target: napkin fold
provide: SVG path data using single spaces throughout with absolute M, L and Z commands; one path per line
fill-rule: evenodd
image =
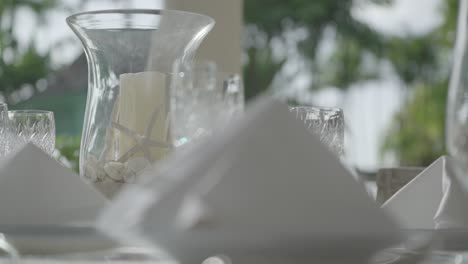
M 465 183 L 457 177 L 456 171 L 459 170 L 454 160 L 448 156 L 442 156 L 434 162 L 390 198 L 382 207 L 394 215 L 403 227 L 410 229 L 433 229 L 456 228 L 468 228 L 468 213 L 466 209 L 466 205 L 468 201 L 468 195 Z
M 369 198 L 364 187 L 358 183 L 319 139 L 307 132 L 303 125 L 289 111 L 287 106 L 268 98 L 261 98 L 251 107 L 243 117 L 215 135 L 172 155 L 155 170 L 145 176 L 142 182 L 123 191 L 104 213 L 99 222 L 99 227 L 109 234 L 122 239 L 139 236 L 162 248 L 181 263 L 197 263 L 210 256 L 220 254 L 226 255 L 235 263 L 277 263 L 278 259 L 285 263 L 303 263 L 318 260 L 337 259 L 361 262 L 373 253 L 398 241 L 400 237 L 395 222 Z
M 0 163 L 0 226 L 18 226 L 22 225 L 33 226 L 48 225 L 46 226 L 75 224 L 77 225 L 94 223 L 97 214 L 106 204 L 105 199 L 88 185 L 81 180 L 79 176 L 69 169 L 64 167 L 34 144 L 29 143 L 10 155 L 4 158 Z

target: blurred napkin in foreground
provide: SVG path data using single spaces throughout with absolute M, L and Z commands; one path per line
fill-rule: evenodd
M 442 156 L 391 197 L 382 207 L 387 210 L 399 220 L 404 227 L 410 229 L 431 229 L 454 228 L 468 228 L 468 212 L 465 207 L 468 202 L 468 197 L 464 183 L 455 176 L 455 171 L 457 168 L 453 159 L 447 156 Z
M 6 157 L 0 163 L 0 225 L 35 225 L 60 225 L 93 223 L 100 209 L 104 207 L 106 202 L 103 197 L 82 181 L 79 176 L 61 165 L 47 154 L 30 142 L 17 151 Z
M 308 133 L 302 124 L 289 112 L 288 107 L 269 98 L 261 98 L 246 113 L 242 118 L 214 136 L 176 153 L 170 157 L 140 183 L 123 191 L 100 219 L 99 227 L 120 239 L 135 238 L 135 232 L 167 252 L 181 263 L 199 263 L 207 257 L 218 254 L 228 255 L 234 263 L 304 263 L 319 259 L 323 262 L 328 259 L 355 260 L 360 263 L 373 253 L 398 241 L 400 237 L 395 224 L 368 196 L 364 187 L 353 179 L 336 158 L 316 137 Z

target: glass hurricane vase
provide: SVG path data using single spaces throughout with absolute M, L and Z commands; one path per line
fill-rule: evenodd
M 446 140 L 447 148 L 450 154 L 464 170 L 468 170 L 468 77 L 467 73 L 468 71 L 468 1 L 460 1 L 459 14 L 455 47 L 454 52 L 454 58 L 452 72 L 449 85 L 449 89 L 447 105 L 446 132 Z
M 170 110 L 169 93 L 172 65 L 176 62 L 183 64 L 190 64 L 199 45 L 215 23 L 209 16 L 180 11 L 127 9 L 96 11 L 76 14 L 67 18 L 67 23 L 82 42 L 88 63 L 88 92 L 80 154 L 80 175 L 95 186 L 100 191 L 109 198 L 115 195 L 124 184 L 133 182 L 141 173 L 167 154 L 172 148 L 169 114 Z

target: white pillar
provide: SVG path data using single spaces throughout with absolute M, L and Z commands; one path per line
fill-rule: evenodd
M 241 58 L 243 23 L 243 0 L 166 0 L 165 4 L 167 9 L 174 9 L 195 12 L 207 15 L 215 19 L 216 23 L 213 29 L 202 43 L 197 54 L 197 59 L 203 59 L 212 60 L 216 62 L 222 71 L 233 73 L 241 73 Z

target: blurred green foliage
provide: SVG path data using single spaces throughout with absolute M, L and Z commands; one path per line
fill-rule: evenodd
M 393 1 L 318 0 L 314 1 L 302 0 L 287 1 L 275 0 L 245 1 L 245 17 L 247 28 L 245 48 L 247 56 L 244 72 L 247 99 L 268 89 L 274 78 L 286 61 L 287 57 L 273 56 L 274 44 L 279 42 L 288 43 L 288 33 L 298 29 L 306 30 L 306 37 L 298 41 L 295 47 L 306 61 L 308 69 L 312 77 L 311 90 L 329 87 L 336 87 L 345 91 L 353 84 L 380 77 L 378 62 L 388 61 L 407 89 L 408 97 L 403 104 L 401 110 L 395 117 L 385 136 L 382 146 L 382 155 L 390 153 L 395 155 L 402 165 L 427 165 L 445 152 L 443 138 L 447 83 L 449 72 L 451 50 L 453 46 L 456 26 L 458 0 L 440 1 L 440 11 L 443 16 L 443 22 L 433 30 L 422 35 L 407 34 L 402 36 L 386 35 L 379 33 L 353 17 L 353 4 L 367 4 L 371 2 L 382 5 L 391 5 Z M 327 61 L 319 61 L 319 42 L 330 28 L 334 33 L 335 49 Z M 374 60 L 374 67 L 366 67 L 366 58 Z
M 16 32 L 17 28 L 15 22 L 18 19 L 17 14 L 22 7 L 31 10 L 37 15 L 39 22 L 42 22 L 48 10 L 58 7 L 60 1 L 56 0 L 44 0 L 40 1 L 34 0 L 2 0 L 0 3 L 0 55 L 0 92 L 4 99 L 9 105 L 18 102 L 18 99 L 14 98 L 14 91 L 25 87 L 29 87 L 30 93 L 34 92 L 37 87 L 39 80 L 44 79 L 52 72 L 50 61 L 50 55 L 48 52 L 41 54 L 34 45 L 34 37 L 27 43 L 19 43 Z
M 58 159 L 67 166 L 71 168 L 78 173 L 79 169 L 79 159 L 80 141 L 80 137 L 66 136 L 57 136 L 56 141 L 56 148 L 58 151 Z
M 395 50 L 394 56 L 399 75 L 405 80 L 410 88 L 409 95 L 400 110 L 395 116 L 393 121 L 387 132 L 381 149 L 382 155 L 389 153 L 394 154 L 402 165 L 419 166 L 427 166 L 440 156 L 446 153 L 444 136 L 446 105 L 451 52 L 454 45 L 458 8 L 458 0 L 447 0 L 442 2 L 441 10 L 444 20 L 437 28 L 421 37 L 406 40 L 408 49 Z
M 308 62 L 313 79 L 310 89 L 318 89 L 331 86 L 346 89 L 352 84 L 379 77 L 378 67 L 364 67 L 366 56 L 382 61 L 386 60 L 390 62 L 402 80 L 406 83 L 410 84 L 421 79 L 433 81 L 436 73 L 440 72 L 440 64 L 441 46 L 451 46 L 455 27 L 457 0 L 449 0 L 441 2 L 441 10 L 444 14 L 445 20 L 437 29 L 421 36 L 416 36 L 409 34 L 402 36 L 390 36 L 377 32 L 368 25 L 360 21 L 353 16 L 353 5 L 357 1 L 347 0 L 319 0 L 315 1 L 301 0 L 290 1 L 272 0 L 258 0 L 256 1 L 245 1 L 245 18 L 247 26 L 245 49 L 248 56 L 244 71 L 247 96 L 253 96 L 268 89 L 273 79 L 285 61 L 285 58 L 275 58 L 272 54 L 272 46 L 279 41 L 284 43 L 291 37 L 287 33 L 297 29 L 304 29 L 307 36 L 297 42 L 296 47 L 300 53 Z M 319 62 L 319 44 L 328 29 L 335 32 L 335 48 L 331 57 L 324 62 Z M 388 6 L 393 1 L 375 1 L 365 0 L 358 3 L 363 4 L 372 2 Z
M 444 138 L 445 113 L 447 94 L 447 81 L 437 83 L 433 83 L 429 84 L 421 83 L 415 87 L 413 93 L 402 106 L 402 110 L 396 114 L 390 127 L 382 147 L 382 155 L 387 151 L 393 152 L 399 159 L 401 165 L 408 166 L 426 166 L 430 164 L 441 155 L 445 153 Z
M 272 45 L 279 42 L 286 45 L 291 37 L 288 33 L 298 29 L 305 31 L 306 37 L 298 41 L 295 47 L 309 64 L 311 73 L 314 76 L 311 89 L 316 89 L 327 86 L 334 86 L 344 89 L 355 82 L 374 77 L 376 73 L 360 67 L 363 63 L 363 53 L 367 52 L 378 57 L 385 55 L 384 48 L 387 42 L 386 38 L 365 24 L 354 18 L 352 14 L 352 6 L 355 1 L 349 0 L 318 0 L 314 1 L 304 0 L 285 1 L 279 0 L 244 1 L 244 9 L 246 26 L 245 51 L 247 55 L 247 61 L 244 67 L 244 75 L 247 99 L 252 97 L 268 89 L 273 79 L 285 62 L 286 58 L 275 58 L 272 54 Z M 329 29 L 336 31 L 336 42 L 337 48 L 331 59 L 323 65 L 318 63 L 317 56 L 320 42 L 325 33 Z M 388 4 L 392 1 L 372 1 L 368 1 L 380 4 Z
M 34 38 L 30 38 L 28 43 L 20 43 L 18 37 L 17 30 L 19 30 L 15 21 L 21 19 L 18 15 L 20 11 L 25 9 L 33 12 L 37 17 L 38 26 L 43 22 L 49 11 L 59 8 L 67 8 L 62 0 L 0 0 L 0 96 L 13 108 L 22 108 L 16 103 L 21 103 L 21 96 L 18 96 L 18 91 L 28 92 L 31 95 L 44 88 L 44 81 L 49 76 L 55 72 L 51 64 L 50 53 L 48 52 L 40 53 L 36 47 Z M 77 171 L 78 168 L 79 137 L 57 135 L 56 145 L 59 153 L 58 157 L 61 162 Z M 59 104 L 60 102 L 55 101 L 48 104 Z

